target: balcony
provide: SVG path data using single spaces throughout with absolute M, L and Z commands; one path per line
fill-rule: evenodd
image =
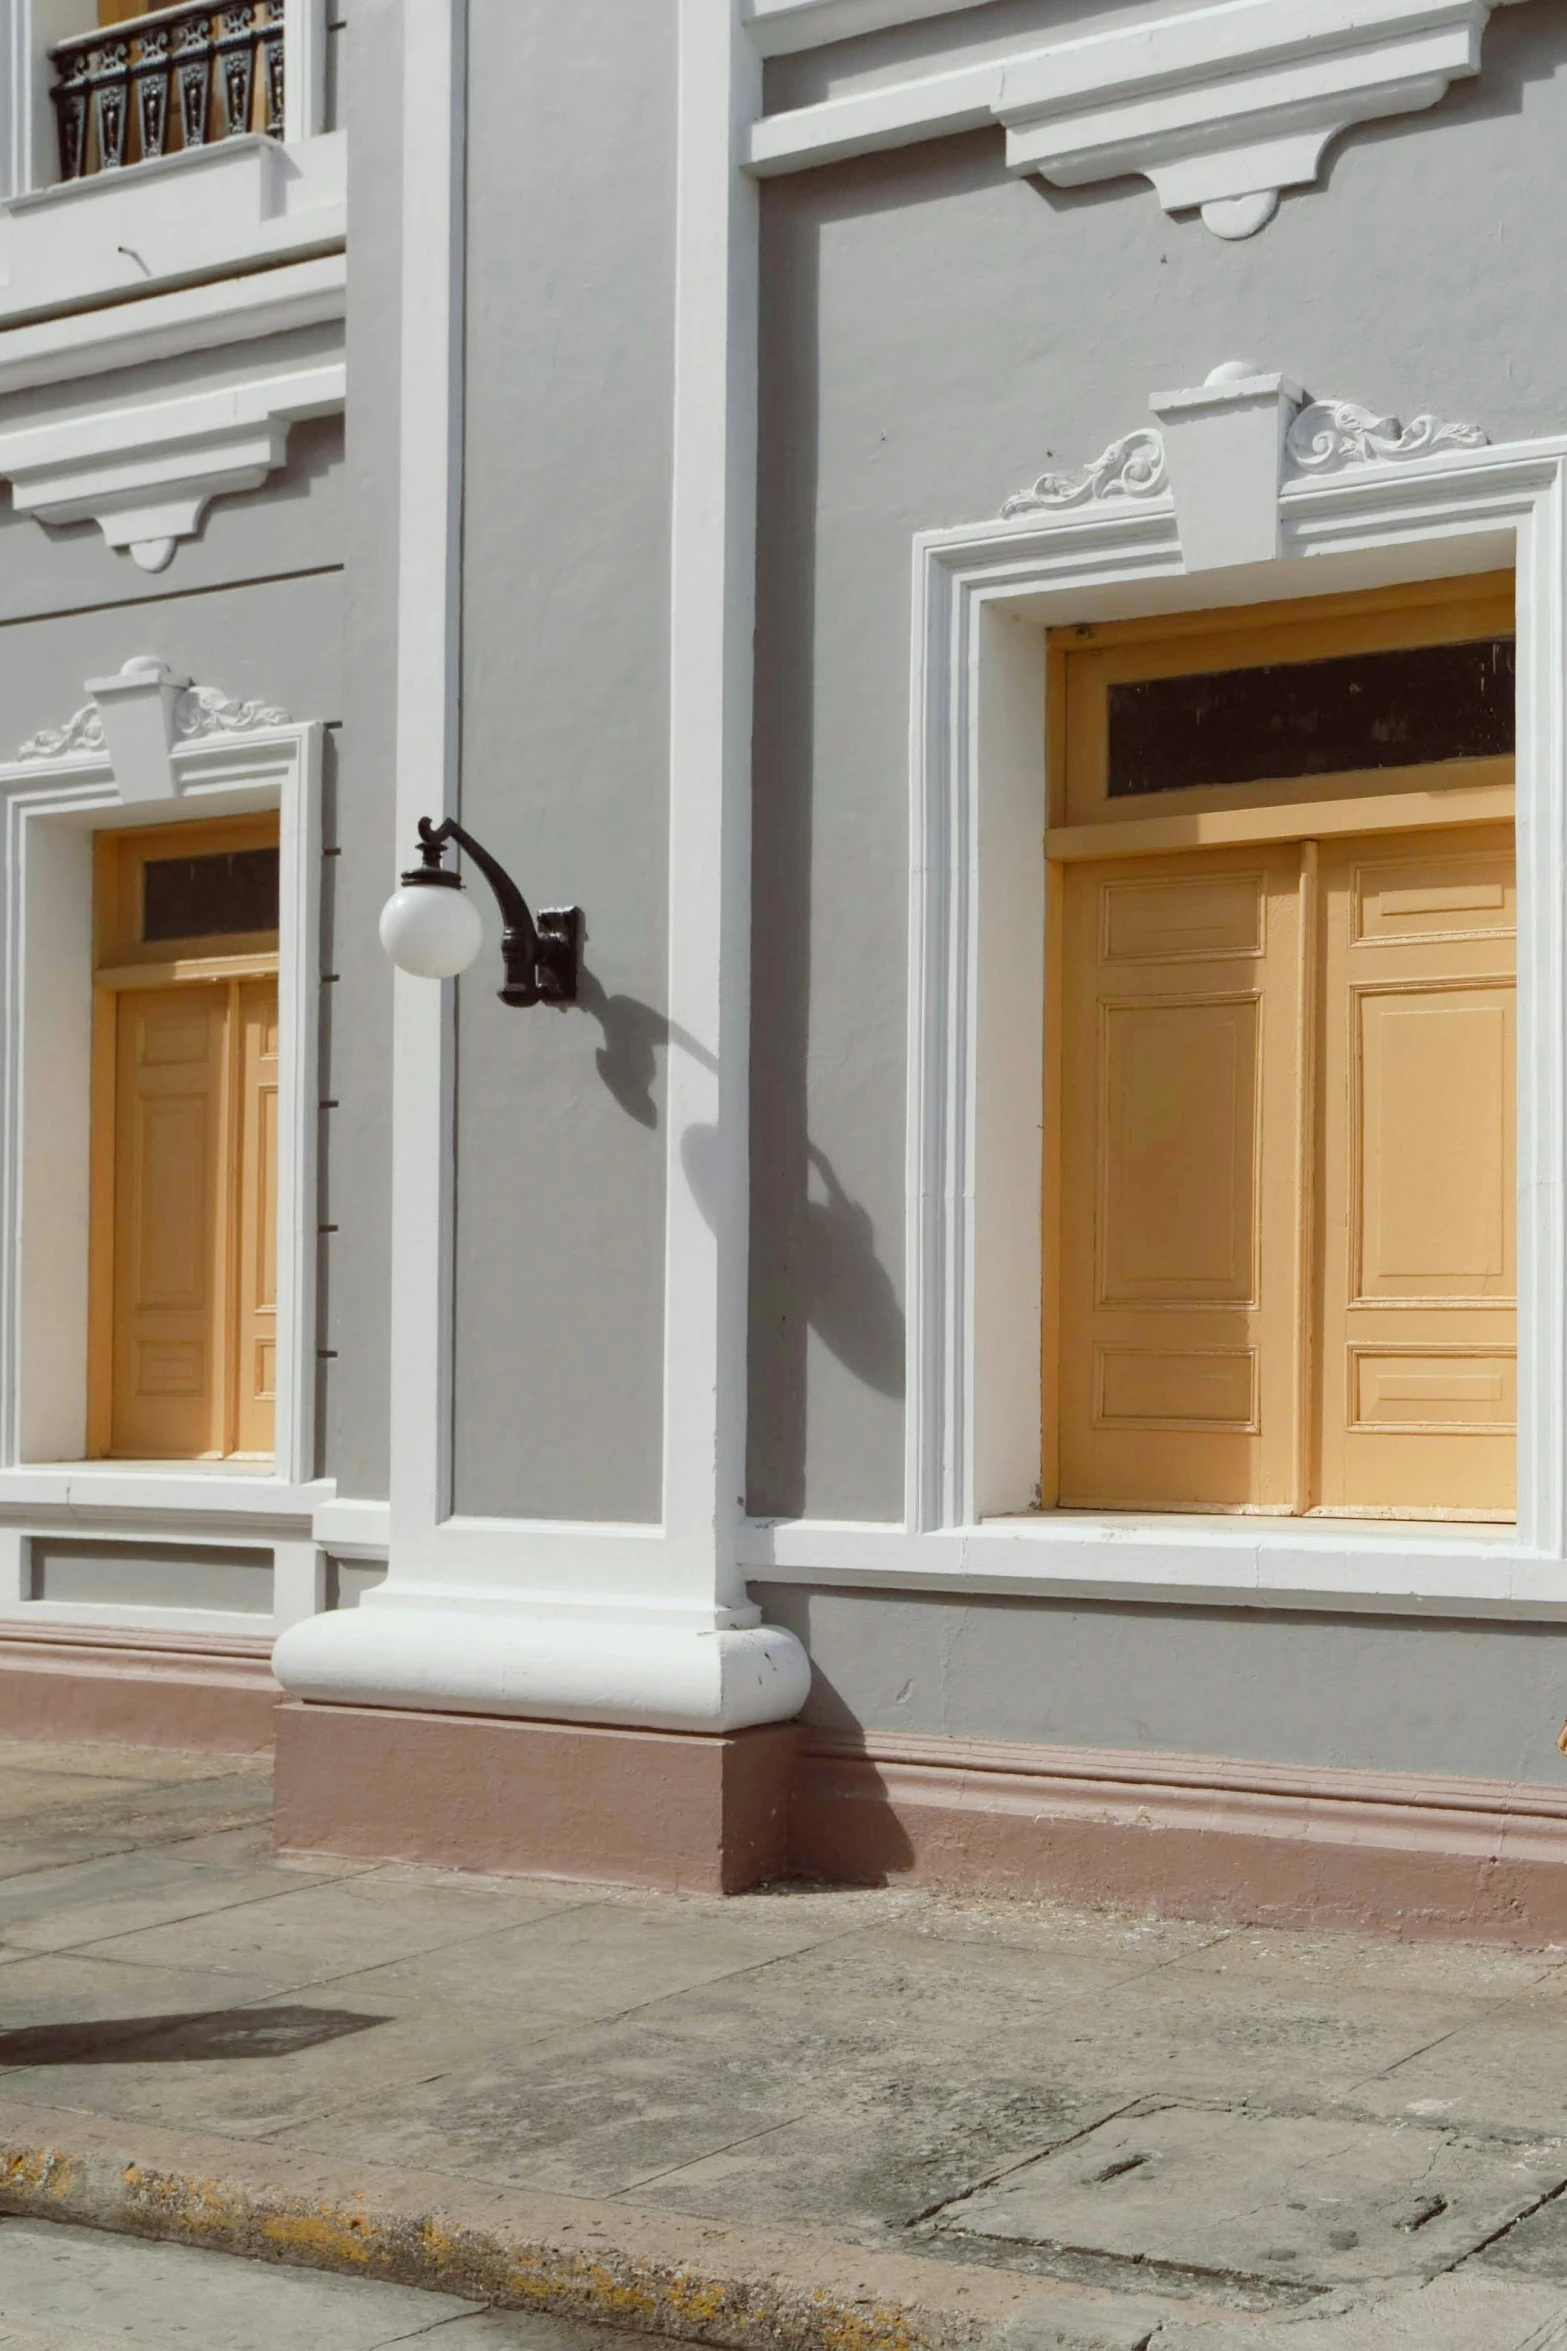
M 50 49 L 62 182 L 78 181 L 119 168 L 258 133 L 281 140 L 285 129 L 285 0 L 225 0 L 223 5 L 191 5 L 187 2 L 62 39 Z

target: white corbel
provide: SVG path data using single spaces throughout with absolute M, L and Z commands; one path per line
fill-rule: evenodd
M 0 435 L 0 476 L 10 480 L 14 507 L 48 525 L 95 521 L 111 547 L 128 551 L 139 567 L 152 573 L 167 567 L 180 540 L 195 535 L 212 498 L 258 488 L 285 460 L 290 425 L 301 418 L 338 412 L 344 405 L 346 373 L 341 359 L 210 391 L 74 416 Z

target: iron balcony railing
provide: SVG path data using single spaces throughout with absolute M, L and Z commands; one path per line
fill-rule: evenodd
M 222 5 L 191 5 L 187 2 L 63 40 L 51 47 L 62 179 L 73 180 L 256 131 L 282 138 L 284 123 L 284 0 L 228 0 Z

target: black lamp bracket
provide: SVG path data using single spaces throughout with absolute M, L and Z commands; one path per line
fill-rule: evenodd
M 443 863 L 446 843 L 455 843 L 472 861 L 490 885 L 501 914 L 505 984 L 498 992 L 501 1002 L 518 1007 L 541 1003 L 561 1005 L 575 1003 L 583 921 L 580 908 L 541 909 L 536 919 L 512 877 L 455 818 L 436 823 L 426 817 L 418 821 L 422 864 L 401 876 L 404 885 L 461 887 L 460 876 Z

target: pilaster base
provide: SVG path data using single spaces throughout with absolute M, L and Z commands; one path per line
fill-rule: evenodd
M 712 1893 L 736 1893 L 785 1871 L 789 1804 L 799 1733 L 792 1723 L 698 1734 L 291 1700 L 276 1709 L 275 1841 L 280 1850 Z

